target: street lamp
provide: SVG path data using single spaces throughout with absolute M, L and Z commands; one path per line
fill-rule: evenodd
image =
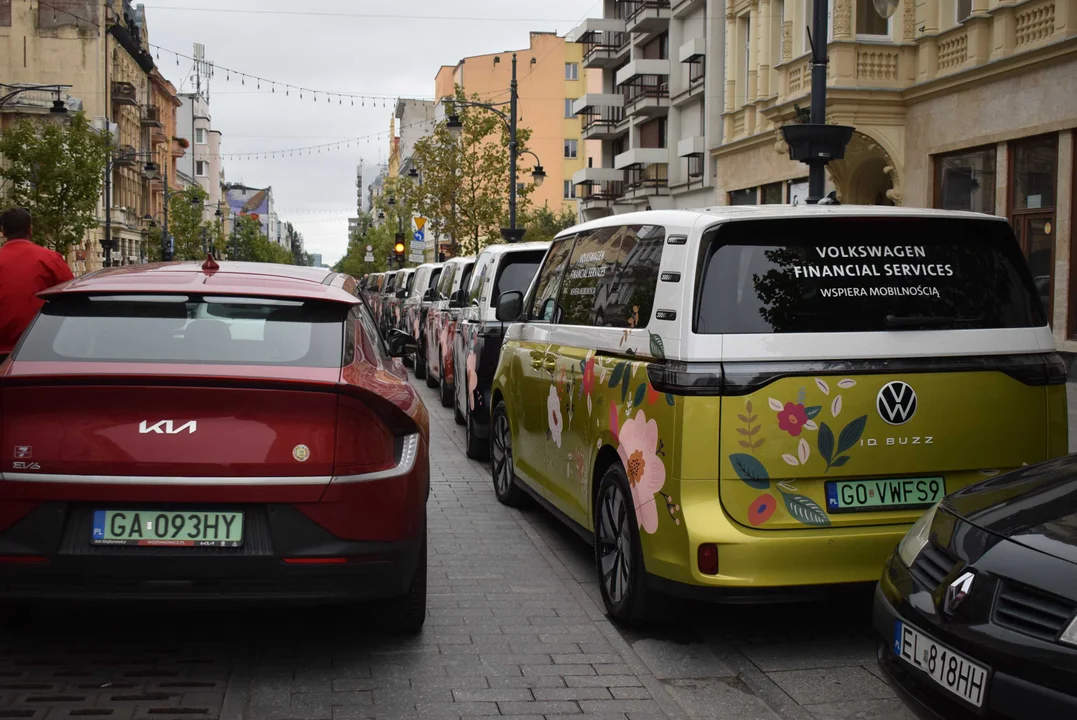
M 56 97 L 49 112 L 52 114 L 66 114 L 68 110 L 65 103 L 61 98 L 61 92 L 72 87 L 71 85 L 60 85 L 56 84 L 36 85 L 19 86 L 0 84 L 0 88 L 14 88 L 14 90 L 0 97 L 0 109 L 11 100 L 17 96 L 25 92 L 47 90 L 55 92 Z
M 518 102 L 519 98 L 517 76 L 517 54 L 513 52 L 512 59 L 510 98 L 507 103 L 494 103 L 486 104 L 443 99 L 443 101 L 452 103 L 454 107 L 472 107 L 491 111 L 497 114 L 506 124 L 509 130 L 510 176 L 509 199 L 509 228 L 502 228 L 501 232 L 504 239 L 509 243 L 521 241 L 526 230 L 517 228 L 517 157 L 522 154 L 518 149 L 517 131 L 518 127 Z M 446 128 L 455 141 L 459 141 L 464 126 L 457 114 L 449 113 L 446 123 Z M 536 186 L 540 186 L 545 177 L 545 173 L 536 154 L 529 152 L 538 163 L 532 173 Z M 506 104 L 510 106 L 508 115 L 497 108 Z M 500 58 L 495 56 L 495 63 L 500 62 Z

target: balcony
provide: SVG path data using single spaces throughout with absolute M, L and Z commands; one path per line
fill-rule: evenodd
M 112 157 L 112 163 L 115 168 L 127 168 L 136 166 L 138 163 L 137 153 L 134 147 L 129 145 L 122 145 L 116 148 Z
M 626 170 L 625 197 L 630 200 L 642 200 L 642 199 L 669 195 L 668 170 L 668 163 L 655 163 L 648 165 L 640 165 L 631 167 Z
M 666 165 L 670 159 L 670 152 L 668 148 L 634 148 L 614 157 L 614 167 L 619 170 L 625 170 L 637 166 L 645 166 L 657 164 Z
M 681 158 L 704 155 L 706 151 L 706 142 L 704 136 L 695 136 L 678 141 L 677 150 L 677 156 Z
M 606 107 L 597 109 L 591 114 L 581 114 L 582 124 L 582 139 L 587 140 L 608 140 L 616 138 L 628 133 L 628 124 L 624 121 L 626 117 L 622 107 Z
M 674 17 L 680 17 L 686 14 L 696 7 L 696 6 L 705 2 L 705 0 L 671 0 L 671 15 Z
M 154 145 L 163 145 L 169 143 L 170 139 L 166 132 L 164 130 L 163 126 L 156 126 L 151 128 L 150 135 L 151 143 Z
M 584 45 L 583 64 L 585 68 L 610 68 L 615 67 L 622 62 L 628 49 L 630 36 L 625 32 L 625 23 L 623 19 L 587 19 L 565 38 L 570 42 L 578 42 Z
M 128 106 L 133 107 L 139 107 L 139 102 L 137 96 L 137 89 L 132 83 L 123 81 L 113 81 L 111 87 L 112 93 L 112 104 L 116 107 Z
M 622 85 L 622 91 L 624 95 L 625 114 L 630 117 L 654 117 L 668 114 L 669 105 L 669 94 L 668 77 L 655 75 L 636 76 L 629 84 Z
M 671 5 L 670 0 L 636 0 L 628 11 L 626 19 L 626 30 L 630 33 L 654 33 L 668 28 L 671 14 Z
M 161 120 L 161 115 L 160 108 L 153 106 L 144 108 L 144 113 L 141 119 L 141 126 L 145 128 L 163 128 L 164 126 Z

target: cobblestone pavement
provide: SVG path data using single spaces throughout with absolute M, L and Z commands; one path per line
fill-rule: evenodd
M 49 718 L 280 720 L 433 720 L 505 716 L 521 720 L 552 720 L 563 717 L 609 720 L 909 719 L 875 669 L 875 649 L 869 633 L 870 603 L 866 595 L 823 606 L 717 607 L 668 601 L 662 622 L 642 631 L 620 632 L 605 618 L 593 579 L 589 547 L 539 509 L 511 510 L 498 504 L 490 487 L 489 467 L 464 458 L 462 433 L 431 392 L 423 389 L 432 418 L 432 496 L 430 504 L 429 619 L 421 636 L 403 640 L 376 635 L 377 617 L 361 609 L 125 608 L 40 609 L 6 628 L 0 640 L 0 718 Z

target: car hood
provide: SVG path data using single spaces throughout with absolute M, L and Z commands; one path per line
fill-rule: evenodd
M 948 511 L 988 531 L 1035 550 L 1077 564 L 1077 454 L 1068 457 L 1032 466 L 973 485 L 950 496 L 943 502 Z

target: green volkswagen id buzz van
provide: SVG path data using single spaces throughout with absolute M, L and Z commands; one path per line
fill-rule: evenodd
M 507 504 L 532 496 L 594 543 L 601 591 L 610 615 L 623 620 L 635 619 L 655 590 L 727 601 L 794 597 L 825 586 L 876 581 L 886 558 L 919 515 L 948 493 L 1008 470 L 1067 453 L 1066 369 L 1056 350 L 1039 294 L 1010 227 L 1004 219 L 970 213 L 855 206 L 760 206 L 613 215 L 559 233 L 528 292 L 502 294 L 497 317 L 511 321 L 492 388 L 492 463 L 495 492 Z

